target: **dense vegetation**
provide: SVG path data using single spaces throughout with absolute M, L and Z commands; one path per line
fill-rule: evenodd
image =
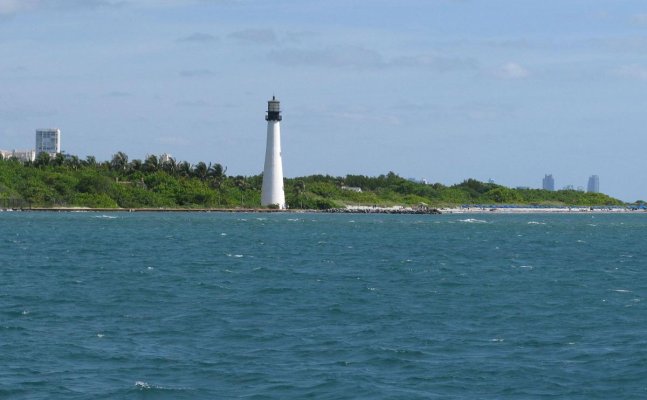
M 99 162 L 91 156 L 83 160 L 73 156 L 52 158 L 42 152 L 34 162 L 22 163 L 15 160 L 0 160 L 0 206 L 10 204 L 38 207 L 148 208 L 255 208 L 259 206 L 262 176 L 229 176 L 220 164 L 177 162 L 173 159 L 162 161 L 153 155 L 143 160 L 129 160 L 126 154 L 119 152 L 109 161 Z M 552 192 L 533 189 L 511 189 L 491 183 L 484 183 L 471 179 L 452 186 L 411 182 L 391 172 L 377 177 L 350 175 L 342 178 L 322 175 L 285 179 L 286 202 L 291 209 L 322 209 L 362 204 L 383 206 L 427 204 L 433 206 L 472 204 L 567 205 L 622 205 L 620 201 L 605 195 L 566 190 Z M 349 187 L 361 188 L 361 191 L 348 190 Z

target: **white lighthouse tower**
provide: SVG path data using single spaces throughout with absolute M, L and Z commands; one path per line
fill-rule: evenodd
M 261 199 L 261 206 L 267 206 L 276 205 L 281 209 L 285 209 L 285 199 L 283 183 L 283 174 L 281 153 L 280 130 L 280 122 L 282 118 L 280 110 L 280 102 L 273 96 L 272 100 L 268 101 L 268 109 L 266 119 L 268 123 L 267 130 L 267 138 L 265 162 L 263 176 Z

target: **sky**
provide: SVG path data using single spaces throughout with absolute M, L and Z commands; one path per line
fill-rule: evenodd
M 288 177 L 316 174 L 377 176 L 392 171 L 402 176 L 450 185 L 472 178 L 511 186 L 540 187 L 544 174 L 553 174 L 558 189 L 566 185 L 586 187 L 589 175 L 599 175 L 601 191 L 626 201 L 647 200 L 647 176 L 644 163 L 647 144 L 647 4 L 644 0 L 86 0 L 0 0 L 0 149 L 33 149 L 35 129 L 54 127 L 62 130 L 62 148 L 66 153 L 106 160 L 120 150 L 132 159 L 170 152 L 177 160 L 216 162 L 226 166 L 228 175 L 253 175 L 263 172 L 267 100 L 276 95 L 284 112 L 281 124 L 284 173 Z

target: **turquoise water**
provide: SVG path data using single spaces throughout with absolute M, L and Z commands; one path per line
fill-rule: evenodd
M 647 270 L 647 215 L 373 215 L 166 213 L 5 213 L 0 213 L 0 399 L 218 399 L 223 398 L 280 399 L 503 399 L 508 398 L 647 399 Z

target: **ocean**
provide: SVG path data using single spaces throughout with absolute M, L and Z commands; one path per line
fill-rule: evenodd
M 647 399 L 647 214 L 503 215 L 382 215 L 294 213 L 108 213 L 0 212 L 0 399 L 546 399 Z

